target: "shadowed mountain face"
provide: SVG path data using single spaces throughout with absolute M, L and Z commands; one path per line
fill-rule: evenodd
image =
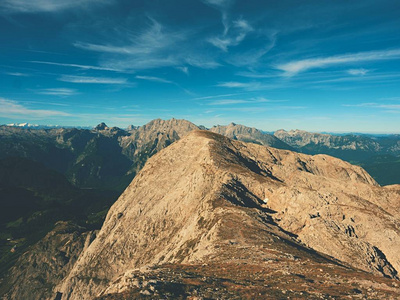
M 109 211 L 104 224 L 96 238 L 80 256 L 67 276 L 53 291 L 64 299 L 118 299 L 148 297 L 185 296 L 230 295 L 238 298 L 246 296 L 260 299 L 267 295 L 314 298 L 330 295 L 341 297 L 363 293 L 369 297 L 400 297 L 396 281 L 382 277 L 397 278 L 397 271 L 400 267 L 399 250 L 400 193 L 398 187 L 382 188 L 361 168 L 325 155 L 310 156 L 289 151 L 242 143 L 207 131 L 195 131 L 152 157 Z
M 382 185 L 400 183 L 400 135 L 394 135 L 377 136 L 369 135 L 337 135 L 314 133 L 298 130 L 284 131 L 286 130 L 278 130 L 273 134 L 278 138 L 292 147 L 297 151 L 308 154 L 328 154 L 362 166 Z
M 15 157 L 0 159 L 0 280 L 7 273 L 7 269 L 12 266 L 19 256 L 27 250 L 29 246 L 39 241 L 52 229 L 57 221 L 69 220 L 91 229 L 100 227 L 108 209 L 118 196 L 115 192 L 88 190 L 80 190 L 75 187 L 61 174 L 54 170 L 47 168 L 42 164 L 25 158 Z M 0 283 L 0 295 L 4 290 Z

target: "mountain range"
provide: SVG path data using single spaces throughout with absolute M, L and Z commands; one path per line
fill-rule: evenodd
M 1 272 L 0 293 L 8 299 L 110 299 L 176 297 L 218 298 L 228 294 L 232 298 L 263 298 L 267 295 L 312 298 L 328 295 L 342 297 L 363 294 L 377 298 L 398 297 L 397 283 L 400 260 L 398 255 L 400 190 L 398 185 L 382 187 L 363 169 L 322 153 L 339 157 L 358 164 L 372 162 L 381 174 L 388 157 L 399 158 L 400 137 L 395 135 L 378 137 L 353 135 L 343 136 L 279 130 L 273 135 L 241 125 L 214 126 L 208 130 L 185 120 L 165 120 L 156 119 L 143 126 L 132 126 L 126 130 L 101 124 L 90 130 L 70 128 L 36 129 L 0 126 L 0 170 L 3 216 L 0 226 Z M 389 183 L 400 183 L 400 177 L 389 177 Z M 278 275 L 268 276 L 273 270 L 283 270 Z M 394 165 L 394 174 L 400 170 Z

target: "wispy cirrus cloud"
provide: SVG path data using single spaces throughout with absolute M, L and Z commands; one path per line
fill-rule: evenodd
M 257 98 L 243 99 L 222 99 L 214 100 L 208 103 L 208 105 L 226 105 L 245 104 L 251 104 L 268 103 L 272 103 L 287 102 L 287 100 L 275 100 L 267 99 L 263 97 L 255 97 Z
M 211 38 L 208 40 L 211 44 L 225 52 L 227 52 L 229 47 L 237 46 L 246 38 L 247 34 L 254 30 L 250 24 L 246 20 L 242 19 L 234 20 L 230 29 L 224 31 L 223 35 L 221 36 Z
M 98 84 L 110 84 L 121 85 L 128 84 L 128 80 L 125 78 L 120 78 L 100 77 L 84 76 L 66 75 L 62 75 L 58 80 L 60 81 L 74 83 Z
M 345 64 L 362 62 L 395 59 L 400 59 L 400 49 L 393 49 L 391 50 L 387 50 L 371 51 L 348 54 L 342 55 L 338 55 L 326 57 L 314 58 L 300 60 L 290 61 L 291 62 L 276 65 L 276 68 L 285 72 L 284 74 L 288 76 L 292 76 L 302 72 L 317 68 L 323 68 L 336 65 L 341 65 Z
M 189 75 L 189 68 L 186 66 L 182 66 L 184 67 L 177 67 L 177 69 L 181 71 L 187 75 Z
M 219 98 L 224 97 L 229 97 L 239 95 L 242 93 L 232 93 L 230 94 L 224 94 L 208 96 L 198 97 L 197 97 L 192 100 L 203 100 Z
M 33 0 L 35 1 L 27 0 L 2 0 L 0 3 L 0 11 L 11 13 L 25 13 L 48 12 L 54 12 L 61 11 L 74 8 L 81 8 L 88 7 L 94 5 L 105 4 L 110 3 L 110 0 L 70 0 L 66 1 L 62 0 Z
M 70 96 L 78 94 L 78 93 L 75 89 L 65 88 L 46 88 L 48 89 L 44 89 L 36 90 L 35 93 L 44 95 L 63 96 Z
M 369 71 L 369 70 L 362 68 L 358 69 L 351 69 L 347 70 L 347 73 L 351 75 L 358 76 L 362 76 L 366 75 Z
M 21 77 L 30 77 L 31 75 L 26 73 L 14 72 L 6 72 L 5 74 L 12 76 Z
M 272 88 L 274 87 L 273 85 L 269 85 L 261 82 L 256 81 L 248 82 L 242 82 L 230 81 L 228 82 L 223 82 L 216 85 L 216 86 L 220 87 L 238 89 L 243 89 L 249 91 L 253 91 L 260 90 L 268 88 Z
M 224 27 L 224 29 L 223 34 L 226 35 L 231 25 L 229 21 L 228 10 L 230 6 L 234 3 L 234 0 L 203 0 L 203 2 L 211 6 L 216 8 L 221 11 L 222 17 L 222 23 Z
M 247 103 L 250 101 L 239 99 L 218 99 L 220 100 L 215 100 L 208 103 L 208 105 L 229 105 L 242 104 Z
M 27 61 L 31 63 L 42 64 L 58 66 L 69 67 L 81 69 L 86 70 L 92 70 L 109 71 L 120 72 L 123 70 L 113 68 L 109 68 L 96 66 L 86 65 L 76 64 L 62 63 L 43 61 Z
M 35 109 L 29 108 L 21 104 L 16 101 L 0 98 L 0 115 L 3 117 L 18 116 L 22 116 L 25 118 L 34 118 L 51 117 L 70 116 L 70 114 L 62 111 L 52 110 L 47 110 Z
M 137 79 L 149 81 L 153 82 L 157 82 L 161 83 L 170 84 L 177 86 L 178 88 L 182 90 L 186 93 L 190 95 L 194 94 L 190 91 L 184 88 L 176 82 L 172 81 L 162 78 L 154 76 L 143 76 L 139 75 L 135 77 Z
M 150 17 L 151 25 L 146 29 L 139 33 L 128 34 L 127 38 L 125 39 L 125 43 L 121 44 L 121 42 L 115 42 L 108 44 L 97 44 L 81 42 L 75 42 L 74 46 L 82 49 L 105 53 L 129 55 L 137 55 L 154 54 L 161 50 L 168 48 L 172 45 L 185 39 L 186 35 L 184 32 L 169 32 L 158 22 Z
M 164 83 L 171 84 L 175 84 L 174 82 L 163 78 L 152 76 L 141 76 L 139 75 L 134 78 L 144 80 L 150 81 Z
M 193 51 L 193 41 L 189 39 L 189 34 L 186 30 L 174 31 L 169 30 L 154 19 L 150 18 L 151 24 L 146 29 L 139 32 L 129 33 L 125 30 L 121 32 L 121 37 L 111 38 L 109 43 L 102 44 L 90 43 L 78 41 L 74 43 L 75 47 L 82 49 L 101 53 L 103 56 L 101 63 L 101 67 L 113 69 L 126 70 L 136 70 L 151 69 L 163 67 L 181 67 L 187 64 L 203 68 L 213 68 L 219 65 L 210 58 L 199 51 Z
M 235 88 L 245 88 L 250 86 L 250 84 L 248 83 L 240 82 L 228 81 L 230 82 L 225 82 L 217 84 L 218 87 Z
M 277 32 L 273 32 L 268 34 L 267 38 L 268 42 L 265 44 L 259 47 L 233 54 L 225 60 L 235 66 L 239 67 L 243 66 L 247 66 L 256 67 L 260 59 L 274 48 L 276 44 L 276 38 Z
M 388 104 L 376 103 L 373 102 L 369 103 L 351 104 L 343 104 L 343 106 L 348 107 L 358 107 L 375 108 L 379 108 L 389 110 L 400 110 L 400 105 L 396 104 Z
M 231 5 L 234 1 L 232 0 L 204 0 L 204 2 L 209 4 L 214 5 L 221 8 L 225 8 Z

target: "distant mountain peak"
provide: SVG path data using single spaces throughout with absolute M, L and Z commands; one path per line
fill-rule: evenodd
M 96 130 L 105 130 L 109 128 L 109 127 L 103 122 L 99 124 L 93 129 Z
M 125 129 L 128 131 L 132 131 L 137 129 L 141 126 L 137 126 L 130 124 L 132 125 L 130 125 Z

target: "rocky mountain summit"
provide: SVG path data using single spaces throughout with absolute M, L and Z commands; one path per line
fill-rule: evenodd
M 236 141 L 208 131 L 194 131 L 152 157 L 109 211 L 102 229 L 87 249 L 83 250 L 69 274 L 54 288 L 53 293 L 64 299 L 106 299 L 188 297 L 206 298 L 219 296 L 229 298 L 249 297 L 263 299 L 268 295 L 276 297 L 314 298 L 355 296 L 361 294 L 369 298 L 399 298 L 398 280 L 400 236 L 400 195 L 398 187 L 381 187 L 361 168 L 325 155 L 312 156 Z

